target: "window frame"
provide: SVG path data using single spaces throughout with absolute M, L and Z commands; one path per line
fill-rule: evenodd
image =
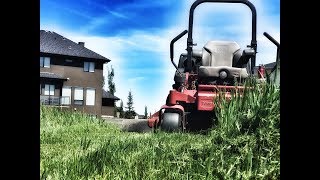
M 95 72 L 95 62 L 85 61 L 84 62 L 83 68 L 84 72 Z M 87 67 L 86 69 L 86 65 L 87 63 Z M 90 68 L 94 67 L 93 68 L 93 69 Z
M 51 58 L 49 57 L 44 56 L 40 56 L 40 67 L 45 68 L 50 68 L 51 64 Z M 46 63 L 47 61 L 45 60 L 48 60 L 48 63 Z
M 71 105 L 72 99 L 72 87 L 70 86 L 62 86 L 61 91 L 61 97 L 69 97 L 68 102 L 69 103 L 62 103 L 65 105 Z M 70 96 L 65 96 L 64 93 L 65 92 L 64 89 L 66 89 L 70 90 Z M 65 102 L 65 101 L 66 100 L 62 101 Z
M 54 96 L 55 94 L 55 85 L 53 84 L 45 84 L 44 89 L 44 95 L 49 96 Z M 49 86 L 49 91 L 46 91 L 46 87 Z M 49 92 L 49 94 L 45 94 L 48 92 Z M 50 93 L 53 92 L 53 94 Z
M 86 89 L 86 105 L 89 106 L 95 106 L 96 102 L 95 104 L 96 98 L 96 89 L 94 88 L 89 87 L 87 88 Z M 88 104 L 88 99 L 89 101 L 88 94 L 88 90 L 94 90 L 94 93 L 93 104 Z
M 84 104 L 84 88 L 82 87 L 74 87 L 73 96 L 73 103 L 74 105 L 78 105 L 83 106 Z M 82 89 L 82 98 L 78 99 L 76 96 L 76 89 Z M 80 103 L 81 101 L 81 105 Z

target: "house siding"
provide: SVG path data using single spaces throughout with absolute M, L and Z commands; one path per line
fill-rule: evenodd
M 103 106 L 101 107 L 102 111 L 102 115 L 109 116 L 114 116 L 114 109 L 116 108 L 109 106 Z
M 115 100 L 113 99 L 106 98 L 102 98 L 102 115 L 109 116 L 114 116 L 115 102 Z
M 46 54 L 39 54 L 42 56 L 50 57 L 50 68 L 44 68 L 40 67 L 40 72 L 48 72 L 58 74 L 66 78 L 70 78 L 66 81 L 64 81 L 63 86 L 67 86 L 71 87 L 71 103 L 70 108 L 75 109 L 75 107 L 77 111 L 83 111 L 90 114 L 95 114 L 100 117 L 101 116 L 102 96 L 103 67 L 103 63 L 101 62 L 90 59 L 84 61 L 92 61 L 96 62 L 95 65 L 95 72 L 84 72 L 83 65 L 84 59 L 81 60 L 77 58 L 71 57 L 61 56 L 57 56 Z M 83 105 L 73 105 L 74 95 L 74 87 L 83 87 Z M 95 88 L 95 106 L 89 106 L 85 105 L 86 103 L 86 88 Z M 56 86 L 56 90 L 57 96 L 61 95 L 61 86 L 58 90 Z M 73 62 L 66 65 L 62 65 L 66 63 L 66 59 L 72 60 Z

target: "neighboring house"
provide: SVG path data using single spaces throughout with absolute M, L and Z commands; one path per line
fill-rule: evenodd
M 134 118 L 137 119 L 145 119 L 145 116 L 143 115 L 136 114 Z
M 270 74 L 273 68 L 275 67 L 276 63 L 277 62 L 274 62 L 266 64 L 263 65 L 265 69 L 265 73 L 264 76 L 266 76 L 266 72 L 268 74 Z M 259 66 L 255 66 L 254 69 L 254 74 L 257 75 Z
M 102 113 L 101 112 L 103 108 L 103 89 L 102 85 L 103 81 L 103 64 L 110 62 L 110 60 L 86 48 L 84 42 L 76 43 L 54 32 L 50 31 L 40 30 L 40 102 L 47 105 L 54 105 L 65 106 L 73 109 L 74 110 L 80 111 L 100 117 Z
M 279 59 L 278 64 L 276 63 L 278 62 L 274 62 L 263 65 L 265 69 L 264 78 L 268 77 L 266 76 L 268 75 L 271 82 L 273 82 L 275 85 L 280 86 L 280 61 Z M 254 67 L 255 76 L 258 76 L 258 72 L 259 66 L 255 66 L 257 67 Z M 277 66 L 275 65 L 277 64 Z
M 273 68 L 275 67 L 276 63 L 277 62 L 271 62 L 273 63 L 269 63 L 264 65 L 266 73 L 270 74 Z
M 114 112 L 115 108 L 114 105 L 116 100 L 120 100 L 119 98 L 111 94 L 111 93 L 104 90 L 103 89 L 102 100 L 102 117 L 114 117 Z

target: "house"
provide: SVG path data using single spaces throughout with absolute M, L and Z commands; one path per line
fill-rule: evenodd
M 277 65 L 277 62 L 273 62 L 265 65 L 265 66 L 266 71 L 270 77 L 271 81 L 273 81 L 276 85 L 280 86 L 280 60 L 279 60 Z
M 145 119 L 145 116 L 143 115 L 136 114 L 134 118 L 135 119 Z
M 111 61 L 108 58 L 104 57 L 85 47 L 85 43 L 83 42 L 76 43 L 54 32 L 50 31 L 40 30 L 40 103 L 47 105 L 52 105 L 61 106 L 101 117 L 102 111 L 108 113 L 112 110 L 105 111 L 106 108 L 103 105 L 103 101 L 109 101 L 104 99 L 108 99 L 108 97 L 103 97 L 103 65 Z M 110 101 L 118 100 L 112 97 Z
M 268 74 L 270 74 L 273 69 L 274 67 L 275 69 L 276 62 L 271 62 L 273 63 L 269 63 L 264 65 L 265 69 L 265 72 Z
M 115 111 L 114 105 L 116 100 L 120 100 L 119 98 L 111 94 L 110 92 L 103 90 L 102 99 L 102 117 L 114 117 L 114 109 Z
M 274 83 L 275 85 L 280 86 L 280 59 L 278 62 L 274 62 L 266 64 L 263 65 L 265 69 L 265 71 L 263 75 L 264 77 L 265 78 L 269 76 L 270 81 Z M 258 74 L 258 72 L 259 66 L 255 66 L 254 69 L 254 75 L 259 77 Z
M 272 62 L 272 63 L 265 64 L 263 65 L 265 69 L 264 77 L 265 75 L 266 77 L 266 73 L 269 74 L 270 74 L 273 69 L 274 67 L 275 69 L 276 62 Z M 255 66 L 254 69 L 254 74 L 257 75 L 258 75 L 258 72 L 259 66 Z

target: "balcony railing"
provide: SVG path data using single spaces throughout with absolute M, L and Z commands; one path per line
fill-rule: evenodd
M 51 105 L 66 106 L 70 105 L 71 102 L 70 97 L 66 96 L 52 96 L 44 95 L 40 95 L 40 103 L 44 105 Z

